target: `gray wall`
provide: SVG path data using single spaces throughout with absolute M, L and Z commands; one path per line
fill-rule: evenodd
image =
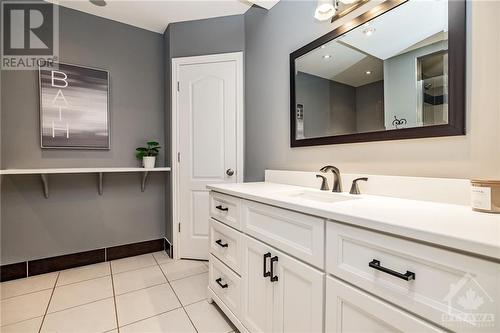
M 165 142 L 164 90 L 164 48 L 162 35 L 61 7 L 60 12 L 60 60 L 65 62 L 107 69 L 110 74 L 111 149 L 107 151 L 67 150 L 40 150 L 37 72 L 31 71 L 3 71 L 1 81 L 1 146 L 2 168 L 92 167 L 99 166 L 139 166 L 134 156 L 134 149 L 149 139 Z M 158 173 L 150 176 L 146 192 L 140 192 L 140 174 L 105 174 L 103 196 L 97 195 L 96 175 L 50 175 L 50 199 L 44 199 L 39 176 L 3 176 L 1 187 L 1 256 L 2 264 L 75 252 L 150 239 L 163 238 L 165 231 L 165 215 L 170 215 L 170 211 L 165 212 L 165 185 L 168 175 Z M 164 165 L 164 153 L 159 156 L 159 165 Z
M 357 132 L 381 131 L 385 129 L 384 118 L 384 80 L 373 82 L 356 88 L 356 116 Z
M 230 16 L 183 22 L 173 23 L 168 26 L 163 36 L 165 47 L 165 79 L 166 83 L 165 96 L 165 106 L 166 128 L 166 142 L 170 148 L 171 95 L 171 66 L 172 58 L 232 52 L 244 51 L 245 45 L 245 38 L 244 15 Z M 172 240 L 172 225 L 171 214 L 169 213 L 167 216 L 166 233 L 167 240 Z M 171 187 L 169 182 L 166 189 L 166 196 L 171 198 Z M 171 203 L 170 199 L 167 204 L 168 213 L 170 211 Z
M 331 109 L 330 122 L 331 132 L 335 135 L 350 134 L 356 132 L 356 89 L 352 86 L 334 81 L 330 81 L 330 103 Z
M 384 126 L 383 100 L 384 86 L 383 81 L 376 82 L 356 87 L 302 72 L 298 72 L 295 79 L 296 95 L 297 104 L 302 104 L 304 108 L 304 134 L 306 138 L 358 133 L 356 132 L 383 130 Z
M 247 181 L 258 181 L 263 179 L 265 169 L 282 169 L 314 171 L 327 164 L 334 164 L 344 172 L 436 177 L 483 178 L 500 177 L 500 105 L 498 92 L 500 88 L 500 64 L 497 60 L 500 55 L 498 32 L 500 28 L 500 21 L 496 15 L 500 9 L 500 2 L 480 1 L 467 2 L 468 9 L 467 100 L 467 136 L 404 140 L 294 148 L 290 148 L 289 136 L 289 54 L 361 13 L 366 7 L 360 9 L 333 24 L 315 21 L 313 17 L 316 1 L 281 1 L 269 11 L 253 7 L 245 15 L 245 95 L 246 132 L 245 172 Z M 376 4 L 370 1 L 367 6 Z
M 398 119 L 405 118 L 407 121 L 407 127 L 422 126 L 417 123 L 417 108 L 418 104 L 417 91 L 417 58 L 426 55 L 439 51 L 444 50 L 448 48 L 447 41 L 441 41 L 392 57 L 384 61 L 384 93 L 385 127 L 388 129 L 395 129 L 392 123 L 395 115 Z
M 243 15 L 228 16 L 208 19 L 174 23 L 169 25 L 167 31 L 169 30 L 171 57 L 180 57 L 202 55 L 243 51 L 245 48 L 245 32 L 244 19 Z
M 302 104 L 303 106 L 304 135 L 306 138 L 319 137 L 327 135 L 331 132 L 330 127 L 330 82 L 332 81 L 317 76 L 302 72 L 298 72 L 296 76 L 296 98 L 297 104 Z

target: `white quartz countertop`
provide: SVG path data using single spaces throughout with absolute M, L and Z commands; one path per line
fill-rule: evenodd
M 350 224 L 426 242 L 500 260 L 500 215 L 476 212 L 467 206 L 421 201 L 369 195 L 357 195 L 355 200 L 350 200 L 335 202 L 324 202 L 291 196 L 286 193 L 299 190 L 323 192 L 315 189 L 267 182 L 257 182 L 255 183 L 238 183 L 209 185 L 208 188 L 214 191 L 317 216 Z

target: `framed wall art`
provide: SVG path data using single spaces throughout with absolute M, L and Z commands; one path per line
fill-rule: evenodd
M 51 63 L 44 67 L 39 67 L 40 107 L 40 124 L 41 148 L 93 149 L 110 149 L 109 102 L 109 72 L 104 70 L 62 63 Z

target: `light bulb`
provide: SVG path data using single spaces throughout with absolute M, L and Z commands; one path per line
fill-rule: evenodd
M 334 0 L 318 0 L 318 3 L 315 12 L 314 16 L 317 20 L 324 21 L 329 19 L 335 15 L 336 11 L 336 9 L 334 5 Z

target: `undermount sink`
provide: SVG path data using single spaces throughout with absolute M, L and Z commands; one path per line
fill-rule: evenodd
M 360 199 L 348 194 L 329 192 L 322 192 L 307 190 L 293 190 L 295 191 L 283 192 L 279 194 L 292 198 L 302 199 L 312 201 L 326 203 L 332 203 Z

